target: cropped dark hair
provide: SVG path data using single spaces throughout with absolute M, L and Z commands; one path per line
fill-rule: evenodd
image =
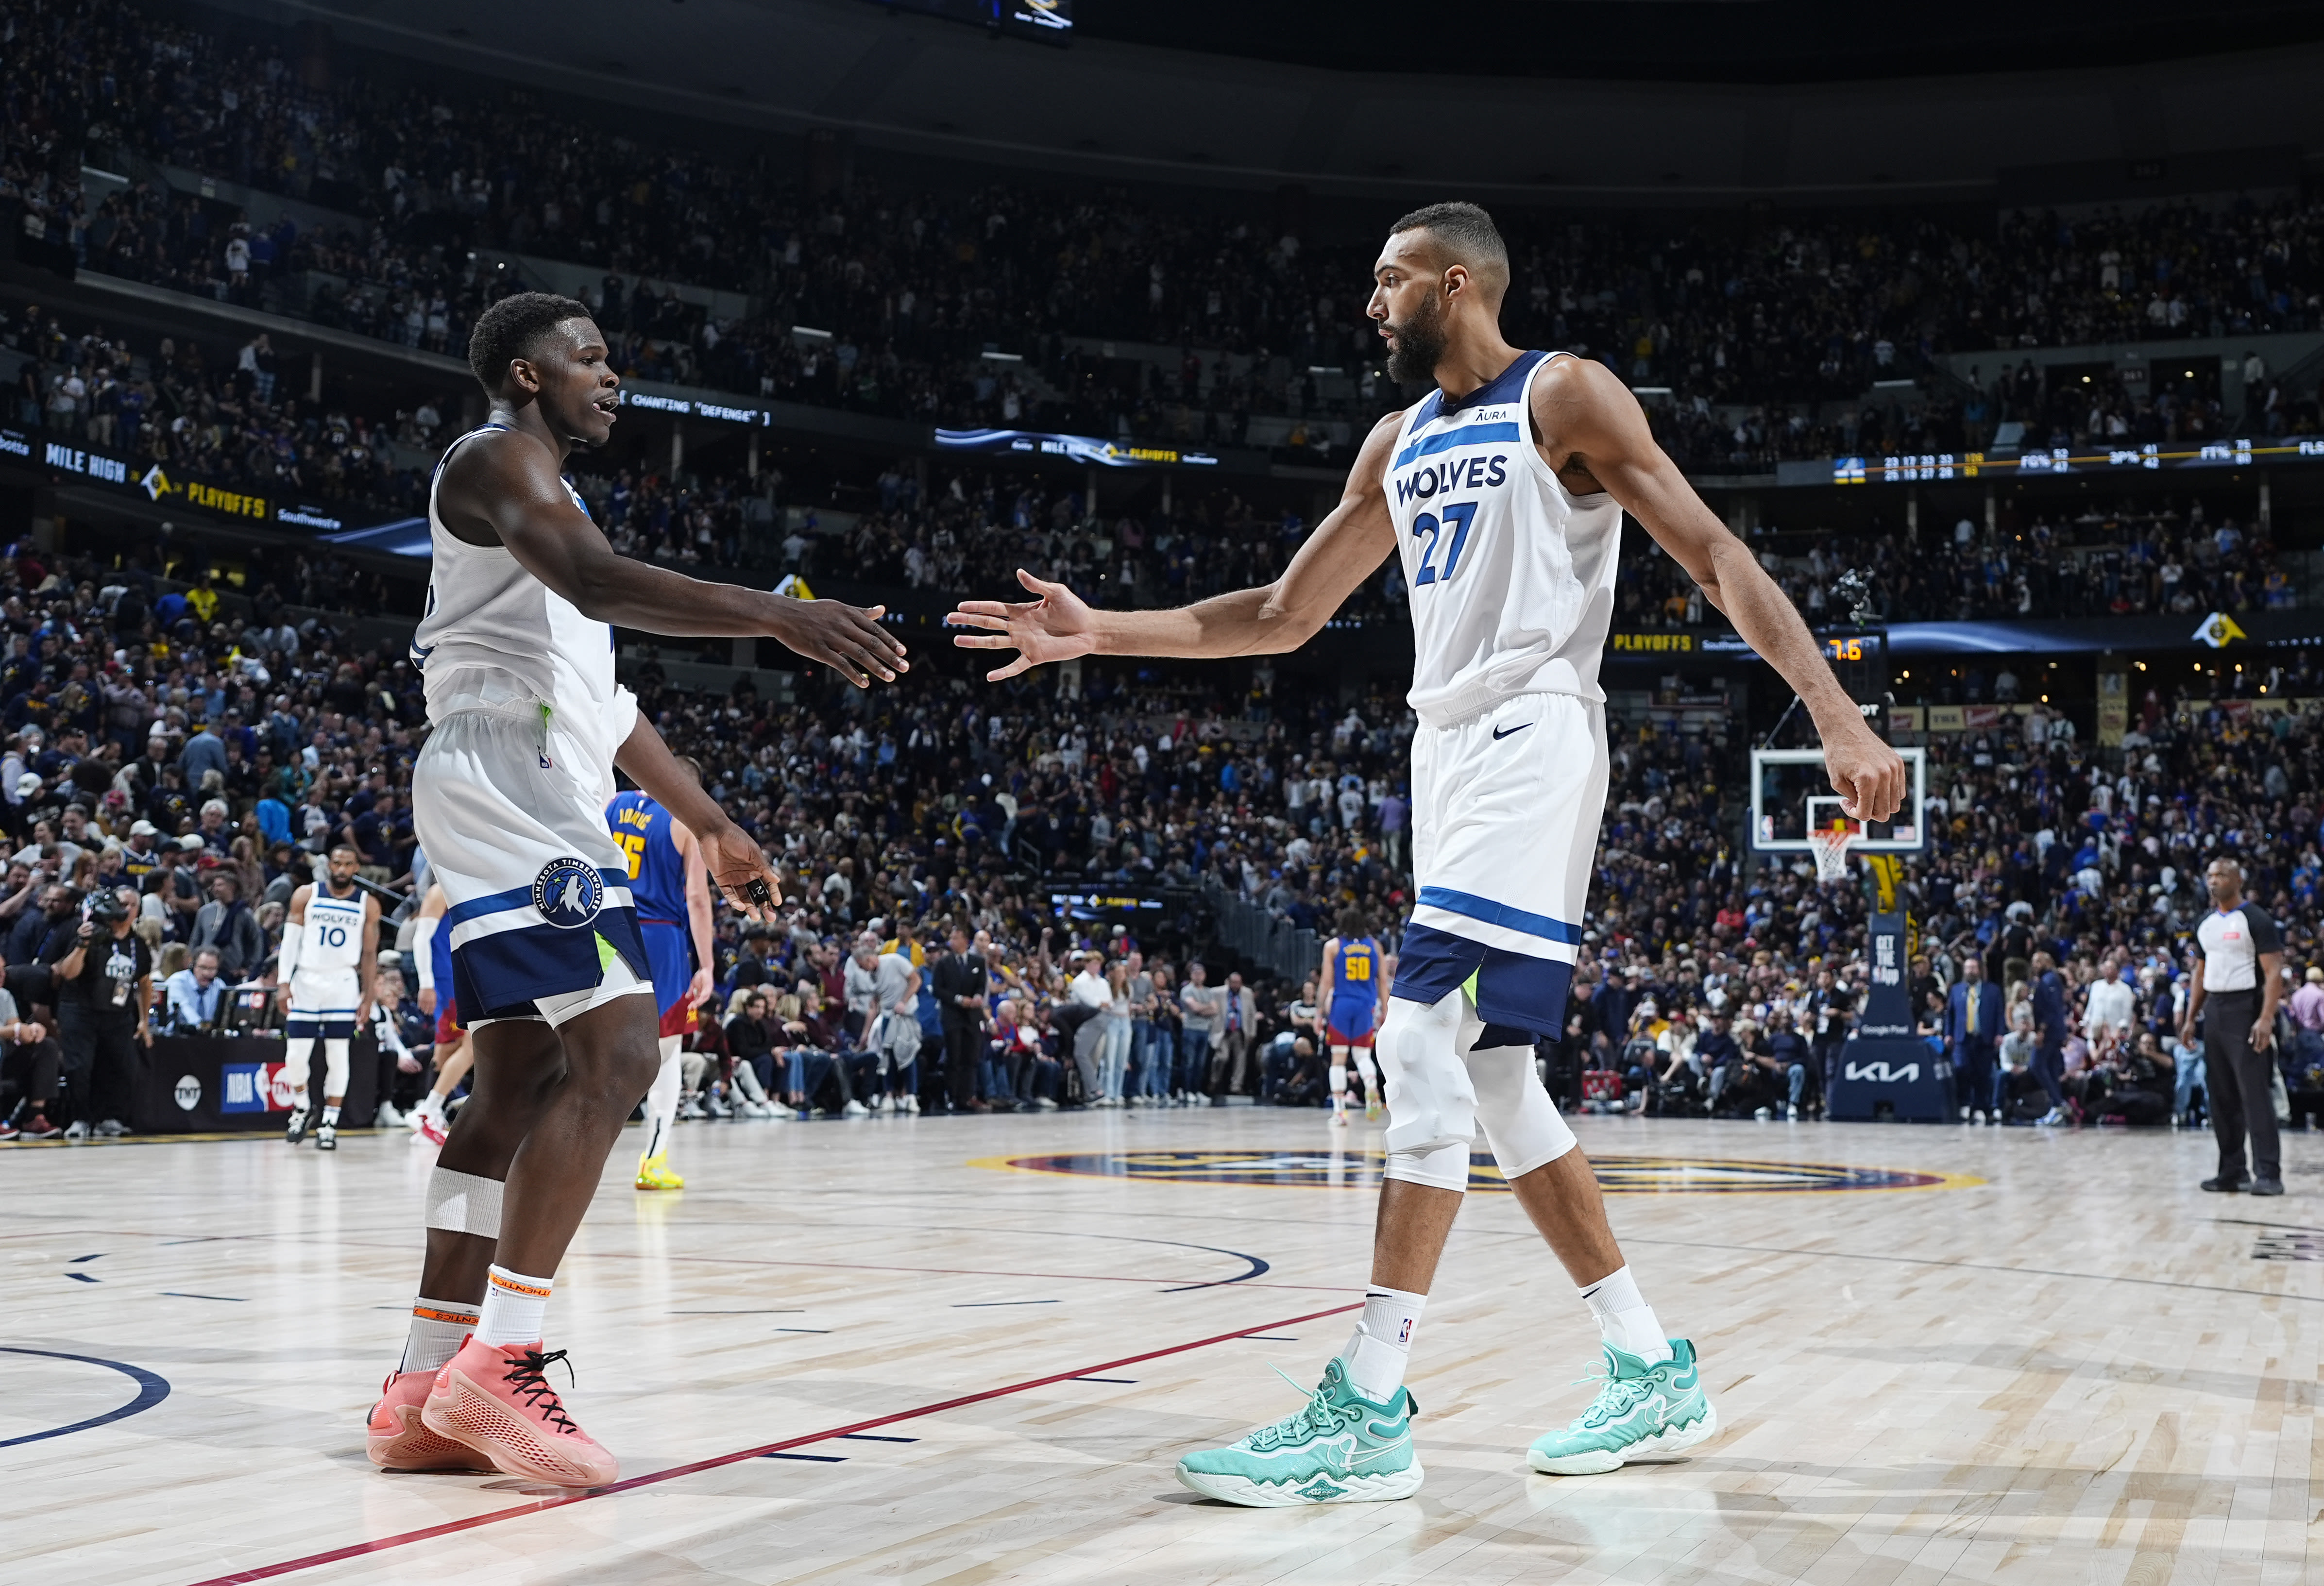
M 1447 262 L 1465 264 L 1476 275 L 1499 288 L 1505 285 L 1510 274 L 1506 244 L 1488 212 L 1477 205 L 1460 200 L 1427 205 L 1398 218 L 1391 227 L 1391 235 L 1415 229 L 1425 229 L 1441 244 Z
M 467 354 L 471 369 L 488 393 L 499 395 L 506 381 L 511 361 L 529 355 L 542 336 L 567 319 L 594 318 L 590 308 L 576 300 L 543 292 L 514 293 L 492 304 L 479 316 L 472 330 Z

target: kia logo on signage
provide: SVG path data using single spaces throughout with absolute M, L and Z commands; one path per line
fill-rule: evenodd
M 203 1087 L 199 1077 L 186 1074 L 180 1077 L 174 1086 L 173 1096 L 177 1105 L 183 1111 L 190 1112 L 198 1106 L 202 1098 Z
M 1921 1065 L 1915 1062 L 1895 1067 L 1884 1060 L 1861 1064 L 1850 1062 L 1844 1065 L 1844 1077 L 1851 1081 L 1867 1080 L 1882 1083 L 1910 1083 L 1918 1082 Z

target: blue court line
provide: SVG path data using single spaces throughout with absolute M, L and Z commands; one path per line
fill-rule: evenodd
M 1245 1334 L 1240 1336 L 1249 1339 L 1265 1342 L 1298 1342 L 1296 1337 L 1285 1335 L 1270 1335 Z
M 918 1438 L 859 1433 L 846 1433 L 839 1434 L 841 1438 L 855 1440 L 874 1441 L 895 1443 L 911 1443 L 919 1441 Z
M 246 1298 L 236 1296 L 221 1296 L 177 1291 L 162 1291 L 164 1297 L 183 1297 L 229 1303 L 247 1303 Z
M 950 1308 L 988 1308 L 999 1306 L 1010 1306 L 1062 1303 L 1056 1298 L 1009 1302 L 974 1302 L 955 1304 Z
M 127 1375 L 139 1385 L 139 1392 L 134 1399 L 109 1413 L 62 1426 L 0 1442 L 0 1448 L 7 1448 L 92 1429 L 148 1410 L 162 1402 L 171 1393 L 171 1384 L 159 1375 L 136 1366 L 95 1357 L 12 1346 L 0 1346 L 0 1351 L 92 1364 Z
M 76 1272 L 69 1272 L 65 1275 L 68 1278 L 89 1284 L 97 1284 L 100 1280 L 85 1273 Z
M 1138 1379 L 1093 1376 L 1079 1376 L 1072 1379 L 1079 1381 L 1120 1384 L 1134 1384 Z
M 86 1263 L 101 1258 L 106 1252 L 97 1252 L 73 1259 L 68 1265 L 78 1265 Z
M 796 1328 L 785 1327 L 773 1330 L 781 1332 L 824 1334 L 832 1330 Z
M 845 1456 L 828 1456 L 784 1452 L 771 1452 L 758 1457 L 816 1462 L 844 1462 Z

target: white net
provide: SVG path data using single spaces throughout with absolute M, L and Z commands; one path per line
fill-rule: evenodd
M 1847 853 L 1857 835 L 1856 832 L 1846 827 L 1812 829 L 1806 834 L 1820 883 L 1843 881 L 1847 873 Z

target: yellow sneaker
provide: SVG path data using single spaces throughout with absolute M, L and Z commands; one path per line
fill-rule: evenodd
M 1382 1106 L 1379 1097 L 1375 1094 L 1368 1094 L 1365 1108 L 1365 1116 L 1368 1121 L 1379 1119 L 1382 1111 Z
M 685 1182 L 682 1176 L 670 1170 L 667 1165 L 666 1155 L 641 1157 L 635 1185 L 639 1190 L 676 1190 L 683 1188 Z

